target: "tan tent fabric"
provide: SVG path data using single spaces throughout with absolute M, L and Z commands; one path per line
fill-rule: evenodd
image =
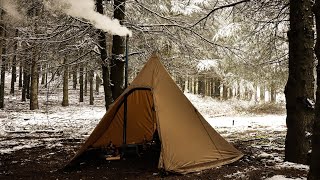
M 127 96 L 128 111 L 127 116 L 127 144 L 142 143 L 145 139 L 150 140 L 157 127 L 162 145 L 158 168 L 183 174 L 202 170 L 230 163 L 240 159 L 243 155 L 216 132 L 208 123 L 180 90 L 160 62 L 158 57 L 154 54 L 131 84 L 125 91 L 113 104 L 73 159 L 75 159 L 89 148 L 96 148 L 106 146 L 111 141 L 119 147 L 122 143 L 123 135 L 123 115 L 124 110 L 123 103 Z

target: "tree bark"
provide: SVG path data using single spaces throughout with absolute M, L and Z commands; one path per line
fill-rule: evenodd
M 221 95 L 220 97 L 220 91 L 221 81 L 218 77 L 217 79 L 216 77 L 214 85 L 215 91 L 214 92 L 214 96 L 216 99 L 220 99 Z
M 103 31 L 99 30 L 98 31 L 98 42 L 100 46 L 100 53 L 101 61 L 102 73 L 103 83 L 104 89 L 105 103 L 106 110 L 108 110 L 109 106 L 113 101 L 111 86 L 110 79 L 110 74 L 109 63 L 107 53 L 106 35 Z M 97 13 L 104 14 L 102 0 L 96 0 Z
M 25 102 L 28 97 L 28 91 L 29 87 L 30 75 L 29 76 L 30 71 L 29 70 L 30 68 L 27 62 L 24 62 L 23 65 L 23 80 L 22 95 L 22 101 Z
M 13 48 L 15 49 L 13 49 L 14 53 L 13 51 L 14 55 L 12 61 L 12 71 L 11 75 L 12 75 L 11 81 L 11 85 L 10 94 L 14 95 L 15 91 L 15 86 L 14 88 L 15 84 L 17 75 L 16 76 L 17 70 L 16 64 L 17 62 L 17 57 L 16 53 L 17 49 L 17 42 L 16 42 Z M 16 28 L 15 34 L 16 38 L 18 35 L 18 31 Z
M 228 89 L 226 85 L 224 83 L 223 86 L 223 100 L 227 100 L 228 98 Z
M 35 40 L 33 43 L 32 53 L 31 68 L 31 78 L 30 97 L 30 110 L 40 109 L 39 108 L 38 98 L 39 82 L 39 65 L 38 63 L 40 55 L 38 54 L 40 53 L 38 48 L 39 48 L 37 43 Z M 34 7 L 36 8 L 33 8 L 32 16 L 35 18 L 40 18 L 39 14 L 40 10 L 38 7 Z M 33 25 L 34 30 L 34 34 L 38 34 L 39 33 L 37 21 L 35 21 Z
M 265 86 L 264 85 L 260 85 L 260 100 L 261 102 L 265 102 Z
M 232 99 L 233 98 L 233 94 L 232 90 L 234 90 L 232 88 L 228 88 L 228 99 Z
M 83 78 L 84 68 L 82 64 L 80 65 L 79 76 L 79 82 L 80 86 L 79 97 L 79 102 L 83 102 L 84 100 L 84 76 Z
M 72 72 L 73 78 L 73 89 L 76 90 L 77 84 L 77 68 L 76 65 L 73 69 L 73 74 Z
M 21 61 L 20 60 L 19 67 L 19 89 L 21 89 L 23 85 L 23 82 L 22 84 L 23 81 L 23 77 L 22 79 L 23 73 L 23 66 Z
M 310 170 L 308 174 L 308 180 L 319 180 L 320 178 L 320 126 L 320 65 L 318 62 L 317 69 L 317 80 L 316 101 L 317 99 L 315 106 L 315 115 L 313 127 L 312 144 L 312 149 L 310 166 Z M 316 39 L 316 43 L 314 49 L 316 56 L 319 61 L 320 57 L 320 0 L 315 0 L 315 5 L 314 3 L 313 11 L 315 15 L 316 29 L 317 38 Z
M 254 93 L 253 91 L 254 95 L 254 102 L 257 103 L 258 101 L 258 87 L 257 83 L 254 83 Z
M 3 109 L 4 107 L 4 97 L 5 89 L 4 91 L 5 83 L 5 71 L 6 57 L 4 56 L 2 56 L 1 74 L 1 79 L 0 83 L 1 81 L 0 96 L 0 108 Z M 2 48 L 2 53 L 0 54 L 6 54 L 6 43 L 4 43 Z
M 3 56 L 1 58 L 2 63 L 1 68 L 0 86 L 0 108 L 3 109 L 4 107 L 4 96 L 5 90 L 4 92 L 5 82 L 5 72 L 6 58 L 7 57 Z M 1 9 L 0 16 L 1 21 L 0 28 L 0 38 L 1 36 L 2 40 L 0 40 L 0 48 L 1 52 L 0 55 L 5 55 L 6 53 L 6 28 L 4 24 L 3 23 L 4 10 Z
M 33 55 L 31 67 L 31 80 L 30 97 L 30 110 L 40 109 L 39 108 L 38 99 L 38 95 L 39 79 L 39 75 L 37 59 L 38 55 L 36 49 Z
M 276 101 L 276 91 L 275 84 L 273 83 L 271 83 L 270 92 L 270 99 L 271 103 L 275 103 Z
M 87 96 L 88 88 L 88 72 L 86 67 L 85 69 L 85 74 L 84 87 L 84 96 Z
M 198 87 L 198 80 L 197 79 L 199 78 L 194 77 L 193 80 L 193 90 L 194 94 L 198 94 L 198 90 L 199 92 Z
M 41 79 L 41 83 L 42 85 L 45 84 L 46 76 L 47 76 L 46 69 L 46 65 L 42 65 L 42 70 L 41 75 L 42 73 Z
M 123 59 L 120 56 L 124 54 L 125 50 L 124 38 L 117 35 L 113 35 L 112 48 L 112 54 L 111 67 L 111 71 L 110 78 L 113 85 L 111 86 L 112 94 L 113 99 L 117 99 L 117 97 L 121 95 L 124 90 L 124 68 L 125 64 Z M 125 0 L 114 0 L 114 18 L 119 20 L 121 25 L 125 17 Z
M 236 96 L 239 101 L 241 97 L 241 88 L 239 80 L 237 83 L 237 94 L 236 92 L 237 95 Z
M 31 66 L 31 65 L 28 64 L 27 67 L 28 65 L 28 70 L 26 80 L 26 84 L 27 82 L 26 87 L 26 98 L 30 100 L 30 89 L 31 75 L 31 68 L 30 70 Z
M 210 78 L 210 96 L 213 97 L 214 97 L 214 79 L 212 78 Z
M 179 75 L 178 74 L 177 78 L 179 86 L 182 92 L 184 92 L 185 88 L 185 81 L 183 77 Z
M 247 86 L 245 86 L 244 89 L 244 95 L 243 99 L 245 100 L 249 100 L 249 91 Z
M 69 72 L 69 68 L 67 64 L 67 60 L 68 59 L 64 58 L 64 68 L 63 83 L 63 95 L 62 106 L 69 106 L 68 90 L 68 80 Z
M 96 77 L 95 84 L 96 82 L 95 90 L 97 94 L 99 94 L 100 84 L 101 84 L 101 80 L 98 74 L 97 72 Z
M 92 105 L 94 104 L 94 95 L 93 91 L 94 91 L 93 85 L 94 87 L 93 80 L 94 74 L 93 70 L 90 70 L 89 73 L 89 87 L 90 85 L 89 90 L 90 97 L 89 100 L 89 104 Z
M 205 96 L 205 76 L 203 75 L 199 75 L 198 80 L 198 94 L 202 95 L 200 96 Z
M 289 45 L 289 75 L 285 90 L 287 115 L 286 123 L 287 125 L 287 133 L 285 143 L 285 161 L 306 164 L 308 152 L 310 149 L 310 144 L 307 135 L 311 130 L 311 125 L 313 117 L 313 112 L 305 105 L 306 98 L 313 99 L 314 95 L 314 79 L 313 75 L 314 57 L 313 51 L 314 39 L 313 23 L 312 4 L 312 0 L 306 0 L 298 1 L 290 0 L 290 29 L 288 33 Z
M 190 76 L 188 76 L 188 92 L 191 93 L 192 93 L 192 77 Z

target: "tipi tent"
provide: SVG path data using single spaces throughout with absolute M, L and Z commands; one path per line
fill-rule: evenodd
M 166 170 L 183 174 L 202 170 L 234 162 L 242 157 L 242 153 L 235 148 L 230 144 L 213 129 L 181 91 L 160 62 L 158 58 L 154 53 L 141 71 L 126 90 L 120 95 L 109 109 L 87 140 L 77 153 L 73 159 L 74 160 L 90 148 L 94 148 L 105 147 L 111 140 L 115 146 L 121 146 L 123 142 L 124 116 L 124 102 L 127 102 L 126 144 L 136 144 L 141 143 L 146 140 L 151 140 L 154 132 L 158 131 L 161 144 L 161 150 L 158 167 Z

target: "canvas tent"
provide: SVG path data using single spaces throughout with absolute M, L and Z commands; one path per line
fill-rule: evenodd
M 97 148 L 106 146 L 111 141 L 117 146 L 121 146 L 123 142 L 124 116 L 124 101 L 127 100 L 127 113 L 126 140 L 127 144 L 134 144 L 141 143 L 145 140 L 151 140 L 154 132 L 157 129 L 161 143 L 161 150 L 158 167 L 166 170 L 183 174 L 202 170 L 234 162 L 242 157 L 242 153 L 235 148 L 230 144 L 214 130 L 181 91 L 175 83 L 159 60 L 159 58 L 154 53 L 144 67 L 126 90 L 120 95 L 109 109 L 87 140 L 77 153 L 73 159 L 74 160 L 90 148 Z

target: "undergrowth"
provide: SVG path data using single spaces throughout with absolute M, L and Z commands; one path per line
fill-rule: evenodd
M 245 112 L 251 114 L 284 114 L 286 113 L 286 109 L 284 104 L 280 103 L 274 103 L 269 102 L 265 103 L 259 104 L 254 104 L 244 108 L 245 107 L 239 107 L 236 109 L 240 112 Z

